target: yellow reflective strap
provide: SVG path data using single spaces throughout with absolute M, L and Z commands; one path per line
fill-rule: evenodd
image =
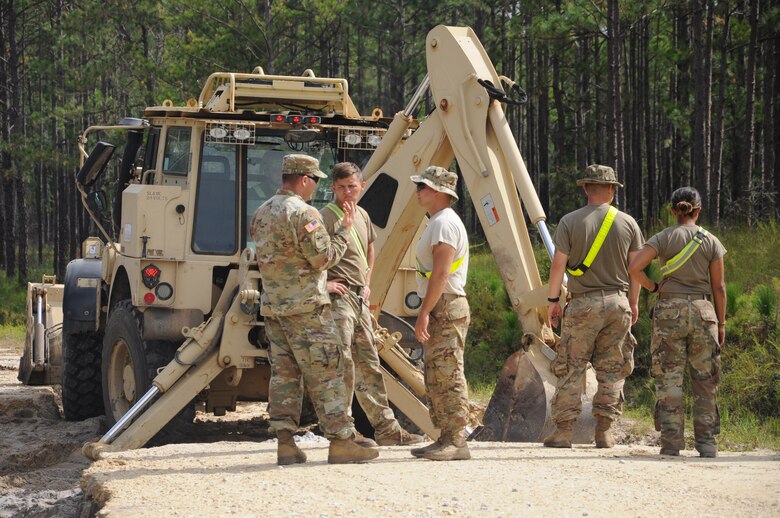
M 432 272 L 428 271 L 425 271 L 420 262 L 419 258 L 416 258 L 417 266 L 417 273 L 421 276 L 426 278 L 430 278 Z M 465 254 L 464 256 L 452 262 L 449 273 L 453 273 L 460 267 L 464 260 Z
M 615 207 L 610 206 L 597 235 L 584 261 L 578 266 L 571 268 L 567 268 L 567 272 L 571 275 L 576 277 L 582 275 L 588 270 L 598 254 L 610 230 L 618 211 Z
M 357 245 L 358 253 L 362 259 L 366 268 L 368 268 L 368 263 L 365 248 L 361 240 L 354 227 L 350 227 L 350 232 Z M 341 208 L 333 203 L 329 203 L 325 206 L 334 213 L 337 217 L 340 223 L 342 221 L 345 215 Z
M 701 245 L 708 232 L 699 225 L 697 232 L 693 237 L 680 252 L 666 262 L 660 269 L 660 271 L 663 276 L 667 276 L 677 270 L 685 264 Z

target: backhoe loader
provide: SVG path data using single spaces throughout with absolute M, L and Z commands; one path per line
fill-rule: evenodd
M 84 205 L 103 237 L 86 240 L 83 257 L 69 264 L 62 296 L 62 369 L 63 403 L 66 419 L 80 419 L 105 413 L 111 429 L 98 441 L 85 446 L 85 454 L 96 459 L 101 452 L 141 447 L 158 434 L 172 433 L 192 420 L 195 402 L 218 416 L 235 409 L 237 401 L 267 401 L 270 370 L 263 320 L 258 311 L 262 285 L 247 224 L 253 212 L 279 188 L 281 157 L 292 152 L 318 157 L 325 172 L 337 161 L 354 161 L 362 167 L 367 185 L 359 204 L 369 213 L 378 233 L 370 302 L 379 323 L 375 331 L 390 399 L 394 406 L 431 438 L 439 437 L 426 410 L 423 376 L 408 354 L 419 349 L 410 326 L 421 302 L 415 291 L 415 271 L 410 249 L 426 218 L 416 201 L 411 177 L 431 165 L 450 167 L 456 160 L 523 330 L 516 353 L 506 363 L 476 438 L 486 440 L 537 441 L 552 428 L 548 411 L 556 380 L 550 369 L 557 337 L 546 322 L 546 286 L 541 282 L 525 218 L 535 225 L 549 253 L 554 253 L 543 210 L 506 118 L 506 107 L 519 101 L 505 92 L 523 93 L 511 80 L 498 74 L 471 28 L 437 26 L 426 36 L 427 75 L 404 110 L 387 119 L 378 108 L 371 116 L 360 116 L 350 98 L 346 79 L 319 78 L 309 69 L 300 76 L 268 75 L 258 66 L 250 73 L 212 73 L 198 98 L 176 107 L 171 101 L 146 109 L 142 119 L 125 119 L 115 126 L 91 126 L 78 139 L 83 161 L 75 181 Z M 117 146 L 102 139 L 118 129 L 126 133 L 112 198 L 100 189 Z M 586 400 L 574 440 L 591 442 L 593 426 Z M 435 109 L 420 121 L 413 117 L 425 95 L 430 95 Z M 329 202 L 329 183 L 322 181 L 312 203 Z M 589 372 L 587 398 L 595 392 L 595 377 Z M 38 354 L 39 370 L 47 370 L 46 352 Z M 31 350 L 42 351 L 35 336 L 27 342 Z M 41 323 L 56 327 L 56 317 Z M 19 375 L 33 369 L 22 364 Z

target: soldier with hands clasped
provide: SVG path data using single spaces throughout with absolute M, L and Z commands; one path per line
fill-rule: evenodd
M 702 457 L 717 457 L 716 436 L 720 430 L 720 418 L 717 406 L 717 391 L 721 374 L 720 353 L 725 337 L 726 291 L 724 277 L 724 257 L 726 250 L 716 237 L 696 223 L 702 207 L 699 192 L 690 186 L 675 190 L 671 198 L 671 209 L 678 223 L 651 237 L 629 266 L 630 275 L 658 297 L 652 312 L 651 370 L 656 386 L 655 426 L 661 433 L 661 454 L 676 456 L 685 447 L 684 434 L 685 412 L 683 393 L 683 383 L 686 366 L 690 374 L 693 400 L 695 447 Z M 649 279 L 643 270 L 657 256 L 660 260 L 663 278 L 660 284 Z

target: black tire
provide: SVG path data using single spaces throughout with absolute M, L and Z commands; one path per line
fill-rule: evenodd
M 101 359 L 102 339 L 97 333 L 74 333 L 64 330 L 62 337 L 62 373 L 61 377 L 63 410 L 65 419 L 71 421 L 78 421 L 104 414 L 102 390 Z
M 112 426 L 123 415 L 149 390 L 159 368 L 169 364 L 179 344 L 162 341 L 144 341 L 142 332 L 143 316 L 127 299 L 118 303 L 112 311 L 107 324 L 103 344 L 102 359 L 103 363 L 102 376 L 103 401 L 108 427 Z M 149 442 L 153 444 L 161 444 L 181 440 L 182 436 L 190 433 L 195 413 L 194 404 L 189 404 Z

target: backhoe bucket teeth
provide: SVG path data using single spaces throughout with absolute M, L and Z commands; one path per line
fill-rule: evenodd
M 472 434 L 471 438 L 480 441 L 530 442 L 540 442 L 555 429 L 551 414 L 551 404 L 555 391 L 557 380 L 551 369 L 551 362 L 538 345 L 533 344 L 528 352 L 520 350 L 509 357 L 501 371 L 496 387 L 483 417 L 483 425 Z M 582 412 L 575 423 L 573 443 L 592 443 L 595 426 L 595 420 L 591 414 L 593 396 L 596 391 L 597 383 L 593 369 L 589 368 L 586 372 L 586 391 L 582 398 Z M 548 347 L 547 354 L 554 353 Z

